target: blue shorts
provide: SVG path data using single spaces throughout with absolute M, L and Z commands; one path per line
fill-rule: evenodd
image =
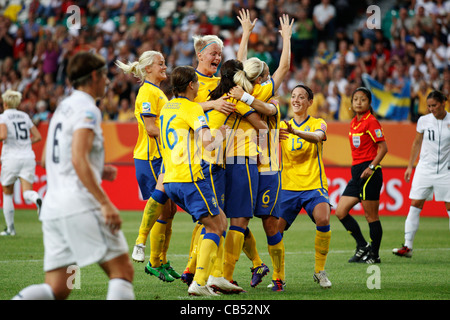
M 169 198 L 191 215 L 194 221 L 198 221 L 202 217 L 208 215 L 217 215 L 220 213 L 218 203 L 209 180 L 204 179 L 196 182 L 190 182 L 182 183 L 172 182 L 164 184 L 165 191 Z
M 143 198 L 144 200 L 148 200 L 152 194 L 155 189 L 160 172 L 162 163 L 162 158 L 159 158 L 151 161 L 136 159 L 134 159 L 135 169 L 137 181 Z
M 316 190 L 300 191 L 281 190 L 280 203 L 281 217 L 287 221 L 287 225 L 285 229 L 286 230 L 290 227 L 298 215 L 302 208 L 304 208 L 310 218 L 314 223 L 313 212 L 314 208 L 320 203 L 329 203 L 328 193 L 326 189 L 314 189 Z
M 264 173 L 264 174 L 259 173 L 259 182 L 258 189 L 256 206 L 254 214 L 257 217 L 270 215 L 278 218 L 280 215 L 279 204 L 279 200 L 281 189 L 281 172 L 275 171 L 271 174 Z
M 234 158 L 231 164 L 227 160 L 225 172 L 225 203 L 224 210 L 227 218 L 238 218 L 245 217 L 252 218 L 253 216 L 256 205 L 256 199 L 258 188 L 258 182 L 259 174 L 256 162 L 242 157 L 240 159 Z
M 219 204 L 219 207 L 224 211 L 225 199 L 225 169 L 217 164 L 211 164 L 207 162 L 202 162 L 202 170 L 206 180 L 210 180 L 213 190 L 214 194 L 215 194 Z

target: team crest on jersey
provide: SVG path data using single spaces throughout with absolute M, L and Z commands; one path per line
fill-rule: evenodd
M 375 133 L 377 138 L 379 138 L 383 137 L 383 135 L 381 129 L 375 129 Z
M 352 141 L 355 148 L 358 148 L 360 145 L 360 136 L 352 136 Z
M 143 111 L 144 113 L 149 112 L 150 112 L 151 108 L 151 103 L 149 102 L 144 102 L 142 105 Z
M 207 122 L 205 116 L 199 116 L 198 119 L 199 120 L 201 125 L 207 125 Z
M 86 111 L 85 114 L 84 122 L 90 124 L 94 125 L 96 123 L 96 119 L 94 113 L 90 111 Z
M 306 126 L 304 130 L 306 132 L 308 132 L 312 129 L 308 126 Z

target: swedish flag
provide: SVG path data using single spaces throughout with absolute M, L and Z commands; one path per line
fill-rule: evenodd
M 401 121 L 407 119 L 410 111 L 410 81 L 408 80 L 405 84 L 400 93 L 385 90 L 384 86 L 367 74 L 363 74 L 362 78 L 366 87 L 372 92 L 372 106 L 376 114 L 386 119 Z

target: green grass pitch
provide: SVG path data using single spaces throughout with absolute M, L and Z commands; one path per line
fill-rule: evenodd
M 394 256 L 391 251 L 402 244 L 405 217 L 393 217 L 382 216 L 383 238 L 380 251 L 381 263 L 374 268 L 364 264 L 351 264 L 346 261 L 354 254 L 355 246 L 353 238 L 347 233 L 333 214 L 331 218 L 332 239 L 326 266 L 326 270 L 333 285 L 331 289 L 321 289 L 313 280 L 315 226 L 306 215 L 301 214 L 284 237 L 286 252 L 286 276 L 287 286 L 285 292 L 273 292 L 266 287 L 270 282 L 272 273 L 265 277 L 262 283 L 255 288 L 250 288 L 251 264 L 247 257 L 242 253 L 235 270 L 235 280 L 248 292 L 237 295 L 224 295 L 212 298 L 190 297 L 187 293 L 187 285 L 178 280 L 172 283 L 164 283 L 157 279 L 144 273 L 145 264 L 132 262 L 135 268 L 134 289 L 137 300 L 174 300 L 192 302 L 203 299 L 216 301 L 225 300 L 229 301 L 314 300 L 448 300 L 450 296 L 450 242 L 449 221 L 447 217 L 437 218 L 421 217 L 419 230 L 416 235 L 414 254 L 411 259 Z M 17 235 L 13 237 L 0 237 L 0 300 L 8 300 L 26 286 L 43 282 L 43 250 L 41 224 L 38 220 L 35 211 L 16 210 L 15 221 Z M 186 266 L 193 224 L 189 215 L 180 211 L 175 217 L 171 243 L 168 255 L 173 267 L 181 273 Z M 105 300 L 107 289 L 107 278 L 97 264 L 80 269 L 79 278 L 79 289 L 74 289 L 68 300 Z M 142 212 L 124 210 L 121 214 L 123 221 L 122 228 L 129 244 L 130 254 L 137 234 Z M 250 227 L 255 235 L 259 252 L 264 262 L 271 268 L 270 258 L 267 251 L 266 239 L 260 220 L 256 218 L 251 220 Z M 368 226 L 363 216 L 356 216 L 364 235 L 368 239 Z M 147 242 L 146 259 L 149 255 L 149 246 Z M 3 216 L 0 225 L 4 226 Z

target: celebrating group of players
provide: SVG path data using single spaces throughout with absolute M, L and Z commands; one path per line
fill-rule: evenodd
M 270 271 L 259 256 L 255 239 L 247 224 L 252 217 L 260 217 L 266 235 L 272 270 L 272 291 L 285 291 L 285 248 L 282 235 L 291 226 L 300 210 L 304 208 L 316 226 L 314 279 L 323 289 L 332 287 L 324 269 L 331 239 L 330 216 L 327 182 L 322 159 L 323 143 L 327 137 L 327 123 L 307 115 L 315 96 L 309 87 L 299 84 L 291 91 L 291 106 L 295 117 L 289 121 L 280 122 L 280 110 L 274 97 L 290 67 L 290 41 L 293 23 L 286 14 L 280 17 L 280 29 L 283 45 L 279 66 L 271 77 L 267 65 L 257 58 L 247 59 L 247 43 L 256 21 L 250 21 L 248 11 L 242 10 L 239 16 L 243 32 L 237 59 L 222 62 L 222 41 L 215 35 L 193 37 L 199 66 L 178 66 L 171 72 L 170 79 L 174 97 L 170 101 L 159 86 L 167 77 L 164 56 L 158 51 L 145 51 L 136 62 L 116 62 L 118 68 L 137 77 L 142 83 L 136 99 L 135 114 L 138 121 L 139 134 L 134 153 L 137 180 L 143 196 L 147 201 L 132 255 L 133 261 L 145 261 L 145 245 L 150 234 L 150 257 L 144 271 L 170 283 L 177 278 L 188 284 L 189 295 L 212 296 L 222 293 L 238 293 L 244 291 L 232 276 L 242 250 L 253 264 L 251 286 L 255 288 Z M 82 266 L 97 262 L 110 277 L 107 299 L 134 299 L 133 271 L 121 225 L 119 213 L 100 186 L 101 179 L 114 180 L 116 173 L 114 168 L 103 164 L 103 139 L 100 126 L 100 113 L 93 100 L 101 96 L 108 82 L 104 60 L 90 53 L 80 53 L 68 65 L 68 75 L 75 92 L 59 105 L 50 124 L 45 155 L 48 187 L 41 214 L 44 235 L 46 280 L 44 284 L 30 286 L 22 290 L 14 299 L 64 299 L 69 295 L 67 266 L 75 263 Z M 379 196 L 382 184 L 381 161 L 388 151 L 381 125 L 372 113 L 370 91 L 360 87 L 352 94 L 352 107 L 356 115 L 351 124 L 349 137 L 352 151 L 352 177 L 339 203 L 335 214 L 355 239 L 358 248 L 349 262 L 380 263 L 379 252 L 382 230 L 378 215 Z M 173 219 L 178 206 L 190 214 L 195 222 L 186 269 L 182 274 L 175 272 L 167 258 Z M 366 242 L 355 219 L 349 215 L 349 210 L 361 200 L 369 224 L 371 243 Z M 449 122 L 448 113 L 441 112 L 445 101 L 436 95 L 430 98 L 438 111 L 436 117 Z M 441 124 L 448 145 L 448 128 Z M 215 77 L 220 65 L 220 77 Z

